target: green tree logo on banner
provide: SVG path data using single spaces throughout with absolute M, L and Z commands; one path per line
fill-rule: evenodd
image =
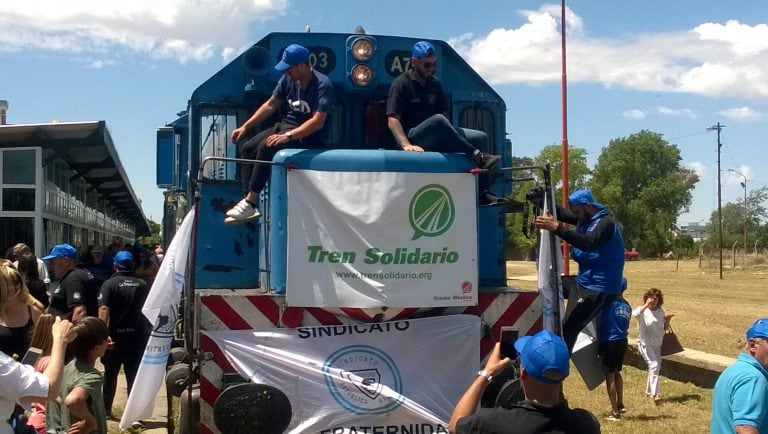
M 449 191 L 443 186 L 435 184 L 431 184 L 421 188 L 412 198 L 409 207 L 409 220 L 414 232 L 412 240 L 415 240 L 423 236 L 430 237 L 435 237 L 441 235 L 447 231 L 453 223 L 455 216 L 455 206 Z

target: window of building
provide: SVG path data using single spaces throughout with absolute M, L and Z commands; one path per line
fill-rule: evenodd
M 37 165 L 35 165 L 37 149 L 5 149 L 0 151 L 0 167 L 2 171 L 0 178 L 0 211 L 35 212 L 35 186 Z
M 34 188 L 2 188 L 2 211 L 35 211 L 35 192 Z
M 31 217 L 0 217 L 0 246 L 12 246 L 19 242 L 23 242 L 31 246 L 34 246 L 34 219 Z
M 36 164 L 35 163 L 36 149 L 20 149 L 18 150 L 3 150 L 3 156 L 2 175 L 3 184 L 26 184 L 35 185 Z

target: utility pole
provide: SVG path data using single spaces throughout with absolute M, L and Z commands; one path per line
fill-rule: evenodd
M 717 179 L 718 187 L 717 191 L 718 203 L 718 217 L 719 247 L 719 278 L 723 280 L 723 230 L 722 217 L 721 194 L 721 142 L 720 138 L 722 129 L 726 126 L 719 123 L 719 122 L 715 125 L 706 129 L 710 131 L 715 130 L 717 131 Z
M 747 235 L 748 217 L 747 194 L 747 177 L 740 172 L 733 169 L 727 169 L 730 171 L 737 174 L 743 178 L 743 182 L 740 183 L 744 190 L 744 200 L 743 235 L 744 258 L 746 264 L 747 248 Z

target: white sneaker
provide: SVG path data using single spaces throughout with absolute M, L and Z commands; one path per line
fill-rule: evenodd
M 232 208 L 226 212 L 227 217 L 225 220 L 225 224 L 231 224 L 244 223 L 258 219 L 261 215 L 258 209 L 254 207 L 244 199 L 242 199 Z

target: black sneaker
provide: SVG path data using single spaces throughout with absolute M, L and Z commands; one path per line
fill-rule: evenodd
M 480 207 L 486 207 L 504 204 L 507 202 L 507 198 L 497 196 L 486 190 L 486 191 L 480 193 L 478 202 Z
M 479 168 L 484 169 L 490 169 L 499 161 L 501 157 L 499 155 L 489 154 L 483 152 L 479 152 L 474 154 L 472 158 Z

